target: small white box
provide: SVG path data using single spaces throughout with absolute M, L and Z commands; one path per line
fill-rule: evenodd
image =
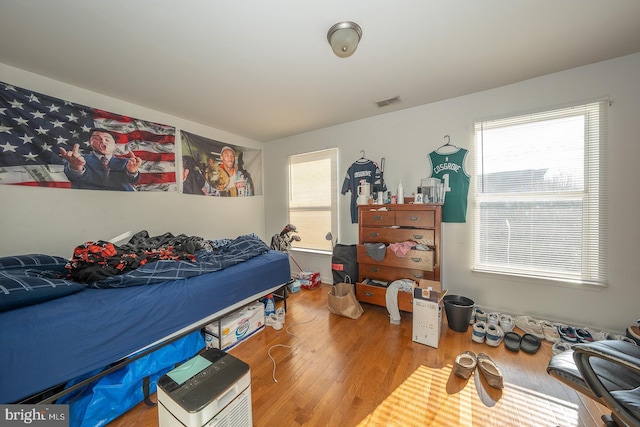
M 264 303 L 257 301 L 229 314 L 221 319 L 220 337 L 219 338 L 218 321 L 208 324 L 205 328 L 204 335 L 207 348 L 220 348 L 227 350 L 237 345 L 245 339 L 264 328 L 265 318 Z
M 448 291 L 442 291 L 440 282 L 421 280 L 417 287 L 413 287 L 413 324 L 412 337 L 413 341 L 433 347 L 438 348 L 441 331 L 442 321 L 442 300 Z

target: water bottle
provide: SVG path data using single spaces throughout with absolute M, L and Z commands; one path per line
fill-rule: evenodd
M 397 194 L 397 203 L 399 204 L 403 204 L 404 202 L 404 195 L 402 181 L 400 180 L 398 185 Z

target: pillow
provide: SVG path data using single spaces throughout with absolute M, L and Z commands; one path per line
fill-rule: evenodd
M 56 273 L 49 271 L 40 271 L 32 269 L 16 270 L 18 269 L 8 270 L 0 270 L 0 312 L 35 304 L 69 295 L 85 289 L 86 285 L 72 281 L 56 278 Z
M 5 269 L 28 268 L 36 268 L 39 270 L 45 270 L 64 271 L 64 267 L 68 261 L 67 259 L 61 257 L 41 254 L 28 254 L 23 255 L 0 257 L 0 270 Z

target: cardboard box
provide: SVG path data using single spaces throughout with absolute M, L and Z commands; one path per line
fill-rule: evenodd
M 264 329 L 265 319 L 265 308 L 262 302 L 256 301 L 246 306 L 231 313 L 220 320 L 220 332 L 218 328 L 218 320 L 205 326 L 204 335 L 207 348 L 220 348 L 224 351 L 234 347 L 250 336 Z
M 448 291 L 441 289 L 441 282 L 426 280 L 422 279 L 413 289 L 413 324 L 412 337 L 413 341 L 433 347 L 438 348 L 441 331 L 442 321 L 442 300 Z

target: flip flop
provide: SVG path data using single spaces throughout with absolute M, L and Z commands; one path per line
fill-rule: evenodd
M 534 335 L 527 333 L 522 336 L 521 343 L 521 349 L 525 352 L 531 354 L 535 354 L 539 349 L 541 345 L 540 339 Z
M 514 332 L 509 332 L 504 335 L 504 344 L 507 349 L 514 352 L 518 352 L 521 347 L 521 341 L 522 337 L 518 334 Z

